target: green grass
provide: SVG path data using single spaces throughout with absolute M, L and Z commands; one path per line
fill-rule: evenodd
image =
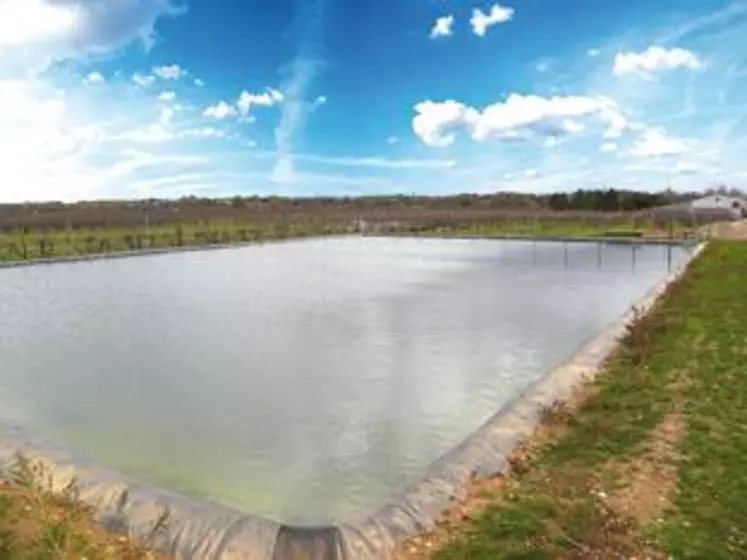
M 168 521 L 168 511 L 156 522 L 148 539 L 138 542 L 125 536 L 108 533 L 94 521 L 92 510 L 79 503 L 76 482 L 72 481 L 62 492 L 52 492 L 49 477 L 40 463 L 33 462 L 19 454 L 12 468 L 0 478 L 0 560 L 54 560 L 63 559 L 78 560 L 85 558 L 92 560 L 137 560 L 165 558 L 147 549 Z
M 542 218 L 540 219 L 505 219 L 482 223 L 466 223 L 451 225 L 417 228 L 409 232 L 421 235 L 462 235 L 489 236 L 559 237 L 638 237 L 654 234 L 661 236 L 682 236 L 692 228 L 682 224 L 675 224 L 662 228 L 656 228 L 651 222 L 642 220 L 614 220 L 600 219 L 592 220 L 568 218 L 564 219 Z
M 64 256 L 70 256 L 160 248 L 230 244 L 343 233 L 347 231 L 350 224 L 338 221 L 308 220 L 283 221 L 277 220 L 254 221 L 214 220 L 203 222 L 185 222 L 151 227 L 131 228 L 76 229 L 44 231 L 40 230 L 0 232 L 0 261 L 28 260 Z
M 547 440 L 525 458 L 523 465 L 492 492 L 488 505 L 451 529 L 449 541 L 434 557 L 444 559 L 592 558 L 637 557 L 692 559 L 720 559 L 747 558 L 747 311 L 747 243 L 714 240 L 678 284 L 674 284 L 652 312 L 638 321 L 594 385 L 584 390 L 588 396 L 578 410 L 553 423 Z M 637 483 L 634 472 L 643 467 L 673 473 L 671 488 L 650 474 Z M 664 445 L 661 428 L 672 418 L 680 419 L 681 433 Z M 632 509 L 621 510 L 608 498 L 632 492 Z M 652 454 L 657 445 L 668 452 Z M 641 488 L 648 488 L 648 495 L 641 494 Z M 640 516 L 645 507 L 652 511 Z
M 21 230 L 0 232 L 0 261 L 16 261 L 164 248 L 231 244 L 345 233 L 353 230 L 354 224 L 348 220 L 323 218 L 271 218 L 247 221 L 223 219 L 194 222 L 178 222 L 150 227 L 48 230 Z M 446 226 L 402 224 L 386 230 L 388 234 L 446 235 L 514 236 L 541 237 L 588 237 L 611 236 L 635 237 L 655 233 L 659 235 L 681 235 L 686 228 L 675 224 L 671 230 L 655 230 L 651 224 L 644 221 L 568 218 L 562 219 L 542 218 L 538 219 L 503 219 L 488 223 L 462 222 Z

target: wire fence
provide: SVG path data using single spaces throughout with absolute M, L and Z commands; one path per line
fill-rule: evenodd
M 420 211 L 416 209 L 396 208 L 390 211 L 377 210 L 358 214 L 343 213 L 338 216 L 327 214 L 282 214 L 247 220 L 223 219 L 186 221 L 148 212 L 139 214 L 140 223 L 131 226 L 105 225 L 98 227 L 84 227 L 68 218 L 63 227 L 12 227 L 10 222 L 0 222 L 0 261 L 28 260 L 64 256 L 76 256 L 126 251 L 148 250 L 173 247 L 221 245 L 310 236 L 349 233 L 500 236 L 539 237 L 578 237 L 631 238 L 652 236 L 674 240 L 694 238 L 703 227 L 698 219 L 680 220 L 671 215 L 667 221 L 632 213 L 496 211 L 490 213 L 447 211 Z

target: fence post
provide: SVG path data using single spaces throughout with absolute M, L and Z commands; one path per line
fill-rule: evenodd
M 26 236 L 29 231 L 28 229 L 25 225 L 22 230 L 21 240 L 22 256 L 23 260 L 27 260 L 28 258 L 28 251 L 27 247 Z
M 672 245 L 668 243 L 667 248 L 667 272 L 671 272 L 672 249 Z

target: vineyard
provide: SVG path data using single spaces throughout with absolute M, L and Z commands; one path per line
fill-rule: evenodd
M 542 198 L 508 193 L 488 196 L 466 195 L 447 197 L 398 197 L 330 199 L 239 198 L 225 200 L 199 199 L 83 202 L 72 204 L 52 203 L 0 205 L 0 261 L 21 261 L 34 259 L 168 248 L 209 246 L 345 233 L 441 235 L 548 236 L 588 237 L 611 236 L 636 237 L 645 236 L 684 237 L 703 222 L 686 213 L 655 214 L 649 208 L 621 211 L 605 211 L 582 209 L 553 210 Z M 577 197 L 586 205 L 590 204 L 587 199 Z

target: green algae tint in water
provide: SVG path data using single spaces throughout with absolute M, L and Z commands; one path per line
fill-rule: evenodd
M 300 241 L 236 249 L 0 270 L 0 394 L 4 420 L 27 427 L 34 434 L 63 444 L 96 462 L 179 491 L 289 523 L 313 524 L 350 519 L 370 511 L 416 480 L 430 463 L 451 449 L 525 388 L 625 311 L 668 273 L 668 248 L 657 246 L 563 244 L 474 240 L 351 238 Z M 672 267 L 686 259 L 687 250 L 675 247 L 671 252 Z

